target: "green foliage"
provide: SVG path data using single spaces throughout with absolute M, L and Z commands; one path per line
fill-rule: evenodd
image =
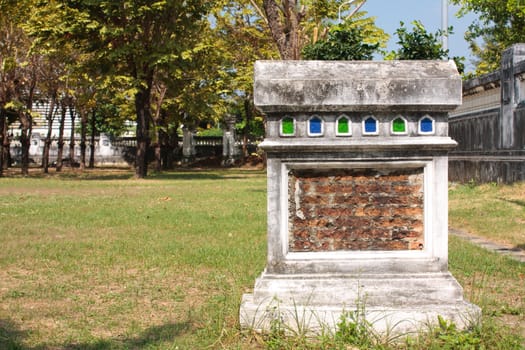
M 330 28 L 327 39 L 305 46 L 302 52 L 303 58 L 314 60 L 371 60 L 378 48 L 380 44 L 367 44 L 363 42 L 364 37 L 361 31 L 356 28 L 345 28 L 339 25 L 336 25 Z
M 219 128 L 211 128 L 207 129 L 203 129 L 205 130 L 198 131 L 198 136 L 203 136 L 222 137 L 223 135 L 223 130 Z
M 452 0 L 451 2 L 462 7 L 459 15 L 462 16 L 469 12 L 475 12 L 480 18 L 472 23 L 465 37 L 468 42 L 473 53 L 478 58 L 476 62 L 476 74 L 482 74 L 490 72 L 499 68 L 502 51 L 513 44 L 525 42 L 525 3 L 521 0 L 509 0 L 505 1 L 497 0 Z
M 446 320 L 442 317 L 438 315 L 438 325 L 434 331 L 434 336 L 442 343 L 441 346 L 442 349 L 469 349 L 474 348 L 480 345 L 481 341 L 480 336 L 476 332 L 468 331 L 459 331 L 454 323 Z
M 22 95 L 23 90 L 21 89 L 28 80 L 27 74 L 28 63 L 30 58 L 28 52 L 30 43 L 25 32 L 21 26 L 29 10 L 28 1 L 0 1 L 0 105 L 0 109 L 4 109 L 7 103 L 11 103 L 11 107 L 16 105 L 16 110 L 20 110 L 17 105 L 25 105 Z
M 373 338 L 370 330 L 372 326 L 366 319 L 363 310 L 355 310 L 357 311 L 345 312 L 341 315 L 340 321 L 337 325 L 337 329 L 335 333 L 335 341 L 339 343 L 350 345 L 359 346 L 359 348 L 371 348 L 373 345 Z
M 260 138 L 264 137 L 265 133 L 264 118 L 261 116 L 257 116 L 252 119 L 243 118 L 242 122 L 236 124 L 236 129 L 242 134 L 247 133 L 251 136 L 255 137 Z
M 285 326 L 278 317 L 271 320 L 270 323 L 270 331 L 265 340 L 265 344 L 269 350 L 279 350 L 289 348 L 289 343 L 291 342 L 287 338 L 285 332 Z
M 398 38 L 397 44 L 401 47 L 396 51 L 391 52 L 384 58 L 389 59 L 412 60 L 436 60 L 448 58 L 449 51 L 442 48 L 441 38 L 443 34 L 449 35 L 453 33 L 453 28 L 449 27 L 446 32 L 439 30 L 434 33 L 429 33 L 420 21 L 412 21 L 413 26 L 412 31 L 408 31 L 408 27 L 405 27 L 404 22 L 400 22 L 400 27 L 395 31 Z M 455 56 L 451 58 L 455 63 L 459 72 L 463 73 L 465 68 L 464 61 L 464 57 Z
M 408 337 L 405 342 L 406 346 L 406 349 L 439 349 L 452 350 L 483 349 L 481 338 L 479 332 L 480 327 L 475 327 L 474 330 L 459 331 L 453 322 L 448 321 L 441 316 L 438 316 L 438 322 L 436 326 L 431 329 L 429 333 L 422 333 L 417 337 Z
M 203 61 L 213 62 L 211 38 L 206 36 L 209 24 L 206 17 L 212 4 L 202 0 L 168 0 L 152 2 L 141 0 L 109 1 L 75 1 L 57 0 L 48 2 L 36 2 L 33 6 L 32 15 L 26 27 L 34 40 L 33 48 L 39 52 L 54 53 L 65 47 L 73 46 L 82 59 L 76 70 L 88 79 L 79 79 L 91 82 L 84 105 L 77 109 L 87 112 L 94 108 L 100 99 L 107 103 L 107 98 L 101 98 L 101 91 L 114 98 L 110 103 L 118 109 L 120 126 L 124 118 L 131 119 L 129 111 L 133 109 L 137 140 L 137 177 L 146 177 L 147 169 L 146 149 L 151 137 L 150 127 L 155 111 L 167 116 L 169 107 L 174 119 L 183 115 L 182 110 L 193 116 L 204 109 L 212 110 L 213 98 L 209 87 L 214 85 L 213 79 L 206 79 L 206 74 L 214 70 L 210 64 L 204 69 Z M 159 82 L 169 90 L 162 93 L 154 89 L 154 84 Z M 152 102 L 156 103 L 156 109 L 151 106 Z M 86 108 L 87 103 L 95 104 Z
M 375 25 L 374 18 L 366 17 L 366 12 L 359 12 L 351 18 L 340 24 L 336 24 L 328 26 L 328 31 L 326 38 L 322 38 L 307 45 L 303 48 L 302 55 L 304 59 L 331 60 L 371 60 L 374 53 L 378 52 L 381 48 L 385 46 L 389 36 L 382 30 Z
M 404 60 L 443 59 L 448 56 L 448 50 L 444 50 L 440 41 L 441 35 L 444 33 L 440 30 L 434 33 L 429 33 L 420 21 L 413 21 L 412 23 L 413 27 L 411 32 L 405 27 L 403 22 L 400 22 L 400 28 L 396 29 L 396 34 L 400 40 L 396 43 L 401 46 L 394 54 L 394 58 Z M 448 28 L 447 34 L 452 34 L 452 28 Z

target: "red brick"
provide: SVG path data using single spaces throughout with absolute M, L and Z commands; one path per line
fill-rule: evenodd
M 348 216 L 353 215 L 354 210 L 350 207 L 322 207 L 317 209 L 317 214 L 319 217 L 332 218 L 344 217 Z
M 359 197 L 355 196 L 351 194 L 345 194 L 337 193 L 331 198 L 333 199 L 333 203 L 337 205 L 345 205 L 349 206 L 350 205 L 354 205 L 359 202 Z
M 336 218 L 334 222 L 337 227 L 351 227 L 356 230 L 357 230 L 370 226 L 370 219 L 362 217 L 358 217 L 347 216 L 343 217 L 340 217 Z
M 414 246 L 411 242 L 423 239 L 423 202 L 421 169 L 417 170 L 420 174 L 414 175 L 414 170 L 401 171 L 390 175 L 378 175 L 378 171 L 342 169 L 321 171 L 305 170 L 293 170 L 297 178 L 290 176 L 289 194 L 290 198 L 289 204 L 292 214 L 295 209 L 295 196 L 300 195 L 299 201 L 305 220 L 292 215 L 290 228 L 297 242 L 290 242 L 291 247 L 300 251 L 314 251 L 350 249 L 396 250 Z M 300 190 L 296 193 L 294 181 L 298 181 Z
M 300 204 L 307 204 L 324 205 L 329 204 L 331 199 L 329 195 L 325 195 L 318 194 L 314 195 L 303 195 L 300 199 Z
M 406 194 L 410 194 L 414 192 L 411 186 L 401 185 L 395 185 L 394 184 L 392 193 L 394 193 L 400 195 Z
M 409 181 L 409 175 L 403 174 L 399 174 L 401 175 L 389 175 L 388 177 L 391 182 Z
M 330 245 L 331 245 L 329 241 L 324 241 L 323 243 L 322 241 L 320 248 L 319 246 L 319 250 L 323 251 L 327 251 L 334 250 L 329 248 L 331 248 Z
M 408 242 L 397 240 L 390 240 L 388 241 L 379 241 L 375 242 L 374 246 L 374 250 L 408 250 L 409 247 Z
M 336 235 L 337 229 L 323 229 L 325 228 L 316 230 L 316 237 L 318 240 L 322 240 L 328 238 L 332 238 Z
M 410 242 L 409 243 L 409 250 L 420 250 L 424 249 L 424 245 L 422 241 L 412 241 Z
M 310 233 L 308 229 L 297 229 L 293 231 L 293 235 L 294 239 L 307 239 L 310 235 Z
M 404 217 L 413 218 L 418 217 L 422 217 L 423 213 L 423 208 L 421 207 L 400 207 L 394 209 L 392 214 Z
M 390 230 L 382 228 L 369 228 L 362 233 L 364 233 L 366 237 L 370 238 L 370 240 L 381 239 L 379 238 L 389 239 L 391 238 L 391 234 Z
M 333 193 L 340 194 L 352 194 L 353 192 L 353 185 L 351 184 L 347 184 L 337 183 L 333 185 L 332 184 L 332 189 Z
M 321 218 L 319 219 L 314 219 L 310 220 L 310 226 L 316 227 L 318 228 L 322 227 L 326 227 L 333 226 L 329 219 L 325 218 Z

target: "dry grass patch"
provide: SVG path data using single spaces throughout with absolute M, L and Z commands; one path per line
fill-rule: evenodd
M 73 174 L 36 178 L 7 178 L 0 181 L 3 215 L 0 224 L 0 246 L 9 248 L 0 250 L 0 322 L 0 347 L 52 349 L 84 349 L 175 348 L 202 348 L 218 342 L 233 343 L 238 342 L 237 315 L 241 295 L 264 266 L 265 230 L 265 174 L 235 171 L 162 174 L 147 180 L 122 180 L 104 172 L 100 174 L 84 175 Z
M 84 174 L 73 173 L 29 178 L 7 178 L 0 181 L 0 333 L 0 349 L 90 349 L 235 349 L 268 348 L 271 338 L 240 331 L 238 321 L 239 304 L 243 293 L 251 291 L 256 277 L 264 269 L 266 253 L 266 178 L 264 173 L 240 171 L 178 172 L 154 175 L 149 180 L 133 180 L 131 171 L 114 173 L 103 171 Z M 523 265 L 477 248 L 451 236 L 450 263 L 452 272 L 465 287 L 466 295 L 483 307 L 485 319 L 496 322 L 496 326 L 480 332 L 490 339 L 483 344 L 509 343 L 519 330 L 507 332 L 502 325 L 524 322 Z M 465 196 L 464 202 L 478 195 L 469 188 L 451 189 L 451 197 Z M 514 190 L 498 195 L 499 201 L 517 207 Z M 292 340 L 283 339 L 284 348 L 294 349 Z M 314 341 L 308 349 L 322 349 L 321 341 Z M 334 344 L 331 338 L 326 344 Z
M 506 186 L 494 184 L 474 185 L 462 185 L 454 184 L 450 187 L 449 206 L 449 223 L 453 228 L 461 229 L 497 242 L 525 249 L 525 182 Z

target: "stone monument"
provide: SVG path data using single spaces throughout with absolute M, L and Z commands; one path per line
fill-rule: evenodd
M 196 153 L 195 142 L 194 138 L 195 130 L 194 126 L 190 125 L 183 125 L 182 129 L 183 133 L 183 145 L 182 147 L 183 163 L 189 163 L 195 160 Z
M 236 143 L 235 125 L 236 121 L 236 116 L 228 114 L 224 117 L 223 136 L 223 149 L 222 166 L 233 166 L 240 157 L 240 153 Z
M 461 103 L 461 80 L 453 61 L 391 61 L 379 62 L 359 61 L 260 61 L 255 64 L 254 104 L 267 116 L 266 138 L 260 146 L 267 152 L 268 194 L 268 243 L 267 266 L 255 283 L 253 294 L 244 294 L 240 310 L 241 327 L 269 331 L 272 321 L 277 320 L 292 328 L 305 327 L 314 332 L 324 327 L 335 328 L 343 312 L 361 310 L 375 330 L 404 332 L 418 330 L 441 317 L 464 327 L 478 320 L 481 310 L 463 299 L 462 288 L 448 271 L 448 151 L 457 145 L 448 135 L 448 113 Z

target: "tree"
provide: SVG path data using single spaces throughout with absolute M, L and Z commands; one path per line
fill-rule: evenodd
M 243 140 L 243 154 L 246 158 L 248 154 L 246 146 L 250 135 L 262 121 L 262 117 L 254 107 L 252 98 L 253 84 L 253 64 L 256 60 L 267 59 L 279 59 L 279 53 L 273 40 L 263 12 L 256 2 L 247 0 L 225 1 L 215 8 L 213 13 L 215 17 L 216 26 L 213 34 L 216 38 L 216 48 L 220 56 L 219 64 L 220 68 L 217 87 L 226 104 L 223 108 L 227 108 L 225 113 L 237 116 L 240 121 L 237 126 Z
M 404 26 L 404 22 L 400 22 L 400 28 L 396 29 L 396 34 L 400 40 L 396 43 L 401 47 L 394 54 L 396 59 L 407 60 L 440 59 L 445 59 L 448 55 L 448 50 L 443 49 L 440 39 L 442 34 L 441 29 L 433 33 L 428 32 L 424 26 L 420 21 L 412 21 L 413 28 L 411 32 Z
M 308 59 L 331 60 L 372 60 L 373 54 L 386 45 L 389 36 L 381 29 L 376 27 L 373 18 L 364 18 L 367 12 L 362 12 L 356 14 L 351 18 L 340 24 L 330 26 L 328 31 L 327 38 L 321 39 L 314 43 L 306 45 L 303 50 L 303 58 Z
M 0 48 L 0 117 L 8 115 L 17 115 L 20 123 L 20 140 L 22 148 L 21 169 L 23 175 L 27 175 L 29 166 L 29 152 L 32 122 L 31 110 L 35 93 L 38 76 L 39 56 L 29 54 L 30 41 L 22 27 L 23 23 L 30 12 L 30 1 L 23 1 L 5 0 L 0 2 Z M 4 118 L 3 137 L 4 145 L 9 143 L 6 132 L 6 124 Z M 9 150 L 1 152 L 6 155 Z
M 337 18 L 340 13 L 341 6 L 355 7 L 348 16 L 350 17 L 358 11 L 366 2 L 366 0 L 342 1 L 344 0 L 307 0 L 299 2 L 298 0 L 262 0 L 262 7 L 264 10 L 264 18 L 267 23 L 279 52 L 282 59 L 287 60 L 300 59 L 302 50 L 305 44 L 312 39 L 314 41 L 318 34 L 323 32 L 327 20 Z M 255 5 L 255 0 L 250 1 Z
M 525 5 L 523 1 L 515 0 L 453 0 L 450 2 L 463 6 L 459 14 L 461 16 L 469 12 L 475 12 L 479 17 L 479 21 L 474 21 L 465 36 L 474 55 L 478 57 L 476 64 L 476 74 L 484 74 L 499 69 L 501 58 L 501 52 L 512 44 L 525 42 Z
M 43 64 L 41 65 L 39 90 L 41 91 L 42 97 L 44 99 L 48 102 L 48 110 L 45 117 L 47 122 L 47 130 L 42 157 L 42 166 L 44 173 L 48 173 L 50 151 L 52 143 L 52 137 L 53 123 L 57 114 L 59 103 L 59 99 L 63 86 L 60 79 L 64 73 L 64 68 L 63 61 L 59 60 L 60 56 L 52 55 L 43 56 Z
M 420 21 L 412 21 L 413 28 L 411 32 L 405 27 L 403 22 L 400 22 L 400 27 L 396 31 L 399 41 L 396 43 L 401 47 L 396 51 L 391 52 L 386 58 L 389 59 L 412 60 L 435 60 L 448 59 L 449 50 L 444 49 L 440 40 L 443 33 L 441 29 L 433 33 L 428 32 Z M 463 57 L 453 57 L 459 72 L 463 73 L 464 70 Z M 453 27 L 447 29 L 446 35 L 452 34 Z
M 51 42 L 57 47 L 67 42 L 74 42 L 83 52 L 92 54 L 92 59 L 86 64 L 97 69 L 100 76 L 126 81 L 128 91 L 132 92 L 135 111 L 137 150 L 135 164 L 135 176 L 141 178 L 146 177 L 148 164 L 147 151 L 151 138 L 150 132 L 151 114 L 151 96 L 156 70 L 169 70 L 175 61 L 182 60 L 190 61 L 195 50 L 193 37 L 197 36 L 204 22 L 209 4 L 201 0 L 169 0 L 152 2 L 144 0 L 132 0 L 118 1 L 102 0 L 94 2 L 77 2 L 61 0 L 46 2 L 40 2 L 33 13 L 33 33 L 39 40 L 38 44 L 45 45 Z M 54 16 L 55 21 L 51 22 L 41 19 Z

